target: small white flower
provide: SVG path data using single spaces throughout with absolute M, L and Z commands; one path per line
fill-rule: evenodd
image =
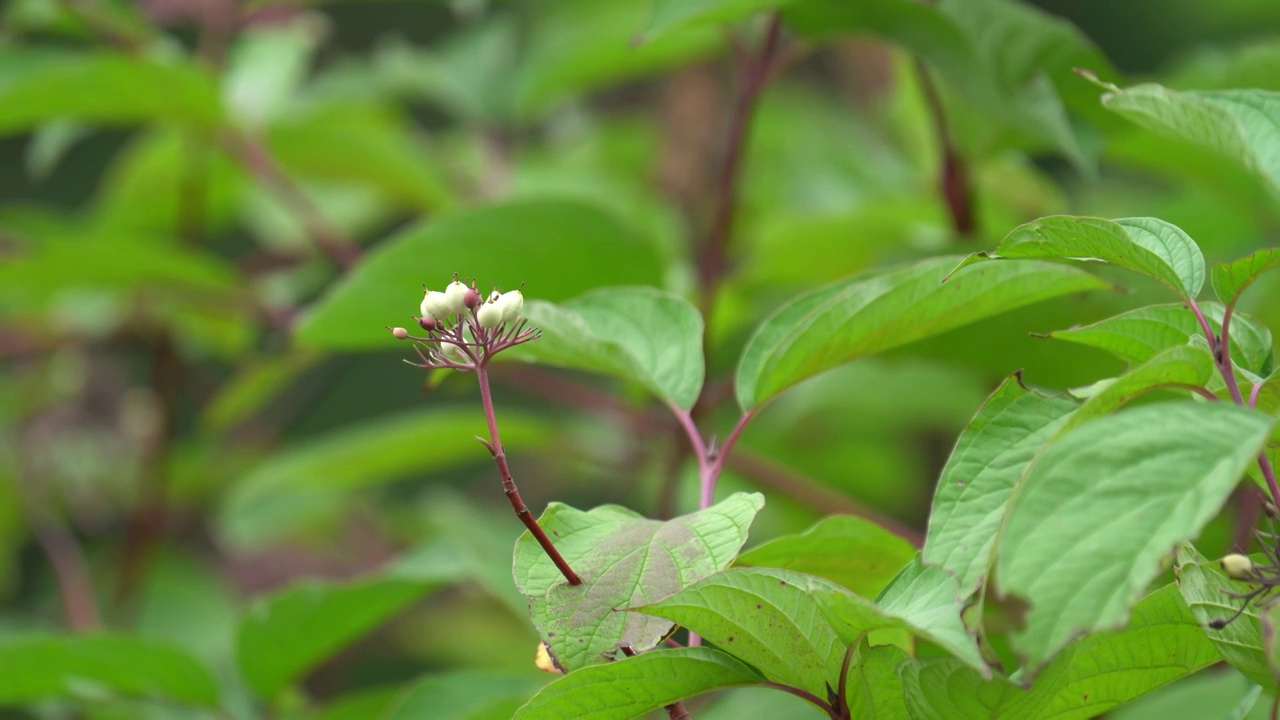
M 522 292 L 517 289 L 502 294 L 496 302 L 502 311 L 502 322 L 506 323 L 517 320 L 520 316 L 523 310 L 524 300 Z
M 468 289 L 466 285 L 456 279 L 449 284 L 444 292 L 445 299 L 450 312 L 459 315 L 465 314 L 467 308 L 465 300 Z
M 450 313 L 450 308 L 444 292 L 436 291 L 427 291 L 420 305 L 420 312 L 423 317 L 432 317 L 438 320 L 446 320 Z
M 503 311 L 496 299 L 492 298 L 480 307 L 477 312 L 477 321 L 482 328 L 494 328 L 503 323 Z
M 454 344 L 442 342 L 440 345 L 440 350 L 444 358 L 455 363 L 464 364 L 470 364 L 470 359 L 462 348 Z

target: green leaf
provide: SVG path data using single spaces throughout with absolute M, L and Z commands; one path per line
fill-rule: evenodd
M 860 517 L 845 515 L 832 515 L 821 520 L 800 534 L 776 538 L 739 555 L 735 562 L 736 567 L 775 567 L 817 576 L 833 581 L 865 597 L 875 597 L 883 588 L 915 554 L 915 549 L 910 543 L 875 523 Z
M 432 545 L 411 553 L 385 571 L 367 579 L 345 584 L 317 581 L 304 581 L 255 601 L 242 622 L 238 634 L 237 657 L 240 669 L 249 685 L 260 697 L 270 700 L 316 665 L 351 642 L 384 622 L 435 587 L 463 576 L 464 565 L 455 548 L 443 545 Z
M 1230 598 L 1227 593 L 1247 592 L 1250 586 L 1243 582 L 1230 580 L 1221 571 L 1216 562 L 1207 562 L 1190 545 L 1179 548 L 1176 559 L 1178 587 L 1193 615 L 1225 661 L 1255 683 L 1273 689 L 1277 685 L 1270 671 L 1261 622 L 1261 614 L 1252 604 L 1237 618 L 1219 630 L 1208 626 L 1211 622 L 1229 619 L 1241 606 L 1242 601 Z
M 1194 241 L 1175 225 L 1153 218 L 1128 218 L 1111 221 L 1099 218 L 1068 216 L 1050 216 L 1021 225 L 1009 233 L 994 251 L 995 256 L 1006 258 L 1048 258 L 1104 261 L 1153 278 L 1187 298 L 1194 298 L 1202 287 L 1206 273 L 1203 255 Z
M 415 683 L 402 699 L 394 703 L 386 714 L 380 716 L 381 720 L 420 720 L 427 717 L 436 720 L 506 720 L 544 684 L 537 679 L 525 676 L 484 672 L 453 672 L 426 677 Z
M 221 105 L 214 79 L 201 68 L 176 58 L 165 59 L 104 52 L 82 53 L 40 48 L 7 47 L 0 51 L 0 67 L 5 68 L 0 80 L 0 135 L 23 132 L 37 125 L 56 120 L 116 124 L 164 121 L 184 123 L 208 128 L 220 121 L 222 114 Z
M 987 263 L 940 282 L 957 259 L 940 257 L 881 273 L 858 275 L 797 297 L 766 319 L 748 342 L 737 367 L 736 384 L 738 399 L 744 409 L 758 407 L 788 387 L 851 360 L 949 330 L 992 315 L 1063 294 L 1105 287 L 1104 282 L 1072 267 L 1050 263 Z
M 774 568 L 745 568 L 727 570 L 710 576 L 662 600 L 634 609 L 640 612 L 670 619 L 761 671 L 767 679 L 804 690 L 821 697 L 827 697 L 829 689 L 837 688 L 847 643 L 840 638 L 814 599 L 813 591 L 830 583 L 808 575 Z
M 856 650 L 852 658 L 847 686 L 849 713 L 849 718 L 872 718 L 876 720 L 907 720 L 911 717 L 908 710 L 901 679 L 897 671 L 910 657 L 900 648 L 892 645 L 873 647 L 865 640 Z
M 638 382 L 660 397 L 686 410 L 691 409 L 701 390 L 705 367 L 702 348 L 703 320 L 698 311 L 682 298 L 651 288 L 623 287 L 599 289 L 559 305 L 536 301 L 527 303 L 525 313 L 531 326 L 540 329 L 543 337 L 519 347 L 518 356 L 557 366 L 598 372 Z
M 316 354 L 305 352 L 292 352 L 250 363 L 222 384 L 201 411 L 199 422 L 203 431 L 210 433 L 223 433 L 262 410 L 271 400 L 280 396 L 300 375 L 315 367 L 320 360 Z
M 791 4 L 794 0 L 653 0 L 653 12 L 644 36 L 646 41 L 651 41 L 672 30 L 680 28 L 697 27 L 740 20 L 761 11 Z
M 454 271 L 465 277 L 475 276 L 482 287 L 514 288 L 524 281 L 527 298 L 559 301 L 605 285 L 659 285 L 664 275 L 659 253 L 653 244 L 605 212 L 578 201 L 543 199 L 520 200 L 480 207 L 406 230 L 369 253 L 355 270 L 334 286 L 302 321 L 295 338 L 303 346 L 349 350 L 394 347 L 384 327 L 417 312 L 423 282 L 436 289 L 446 285 Z
M 1165 304 L 1142 307 L 1087 325 L 1049 333 L 1050 337 L 1104 349 L 1131 364 L 1141 363 L 1170 348 L 1185 345 L 1194 337 L 1203 337 L 1203 331 L 1191 310 L 1184 304 Z M 1271 332 L 1259 322 L 1241 313 L 1234 313 L 1230 342 L 1233 359 L 1247 369 L 1258 372 L 1269 363 L 1272 352 Z M 1208 302 L 1199 305 L 1215 334 L 1220 334 L 1221 322 L 1225 309 L 1220 303 Z
M 1191 142 L 1235 162 L 1262 180 L 1273 193 L 1280 192 L 1280 131 L 1273 120 L 1280 112 L 1280 92 L 1259 90 L 1177 91 L 1155 84 L 1145 84 L 1123 89 L 1110 86 L 1102 98 L 1103 105 L 1143 127 L 1163 135 Z
M 858 642 L 868 631 L 886 629 L 903 631 L 939 645 L 982 673 L 989 673 L 976 644 L 966 631 L 960 615 L 962 606 L 955 578 L 939 568 L 923 566 L 917 559 L 903 569 L 875 603 L 833 584 L 811 581 L 814 598 L 835 630 L 846 643 Z
M 1280 682 L 1280 633 L 1277 633 L 1277 624 L 1280 620 L 1280 611 L 1274 603 L 1262 611 L 1261 623 L 1263 634 L 1263 638 L 1268 667 L 1274 681 Z
M 1217 513 L 1270 432 L 1275 419 L 1225 404 L 1177 402 L 1141 406 L 1086 424 L 1058 440 L 1031 466 L 1008 512 L 998 546 L 997 581 L 1003 595 L 1017 595 L 1031 604 L 1024 630 L 1013 635 L 1012 643 L 1034 672 L 1076 635 L 1122 624 L 1132 603 L 1159 573 L 1159 558 L 1177 543 L 1195 536 L 1206 522 Z
M 210 671 L 187 652 L 167 642 L 104 633 L 84 636 L 66 636 L 39 634 L 20 634 L 0 641 L 0 705 L 22 705 L 53 698 L 96 697 L 111 695 L 164 698 L 197 705 L 214 706 L 218 703 L 218 688 Z
M 1225 720 L 1264 720 L 1266 713 L 1249 712 L 1261 704 L 1257 702 L 1263 689 L 1239 673 L 1228 669 L 1223 672 L 1202 672 L 1181 680 L 1124 705 L 1108 715 L 1109 720 L 1164 720 L 1175 717 L 1221 717 Z M 1235 708 L 1231 713 L 1223 714 L 1224 708 Z
M 708 648 L 695 647 L 649 652 L 610 663 L 579 669 L 549 684 L 516 713 L 512 720 L 561 720 L 570 716 L 581 720 L 628 720 L 673 703 L 708 691 L 754 684 L 760 680 L 760 676 L 750 668 L 727 654 Z
M 1215 362 L 1205 347 L 1194 345 L 1182 345 L 1163 351 L 1119 377 L 1109 381 L 1101 390 L 1090 396 L 1066 421 L 1055 434 L 1060 436 L 1085 423 L 1112 413 L 1136 397 L 1156 389 L 1202 387 L 1211 379 L 1215 369 Z
M 957 576 L 961 596 L 971 595 L 986 578 L 995 546 L 995 538 L 1009 499 L 1029 463 L 1079 405 L 1069 397 L 1042 395 L 1023 386 L 1018 375 L 1006 379 L 991 395 L 961 435 L 938 480 L 923 555 L 925 564 L 938 566 Z
M 1073 642 L 1025 689 L 1003 677 L 986 680 L 957 660 L 907 661 L 901 670 L 907 701 L 917 719 L 928 720 L 1088 720 L 1153 689 L 1213 664 L 1219 657 L 1190 614 L 1173 585 L 1152 593 L 1134 608 L 1131 620 L 1123 629 L 1095 634 Z
M 321 503 L 373 485 L 395 481 L 424 468 L 439 471 L 458 463 L 488 458 L 486 451 L 474 440 L 475 431 L 485 427 L 482 412 L 457 408 L 410 412 L 362 422 L 277 451 L 252 468 L 229 490 L 220 513 L 220 522 L 226 539 L 240 546 L 258 545 L 290 529 L 290 519 L 311 503 Z M 502 410 L 498 418 L 507 452 L 544 444 L 550 429 L 528 414 Z
M 747 528 L 765 501 L 760 494 L 737 493 L 709 508 L 664 522 L 646 519 L 627 509 L 610 505 L 583 512 L 559 503 L 551 503 L 539 522 L 562 556 L 583 582 L 571 586 L 527 531 L 517 540 L 514 567 L 515 584 L 529 601 L 531 619 L 561 665 L 571 670 L 605 661 L 616 654 L 620 643 L 630 645 L 639 653 L 654 648 L 672 628 L 671 621 L 621 610 L 642 605 L 672 594 L 730 565 L 747 536 Z
M 1216 294 L 1224 304 L 1234 306 L 1242 292 L 1263 273 L 1280 265 L 1280 247 L 1260 250 L 1234 262 L 1214 264 L 1211 273 L 1212 284 Z

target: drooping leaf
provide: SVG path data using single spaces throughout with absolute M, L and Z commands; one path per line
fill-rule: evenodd
M 463 671 L 428 676 L 416 682 L 404 696 L 392 704 L 388 711 L 380 720 L 419 720 L 430 717 L 434 720 L 506 720 L 544 684 L 539 679 L 521 675 Z
M 760 494 L 737 493 L 709 508 L 664 522 L 647 519 L 619 506 L 604 506 L 585 512 L 552 502 L 539 522 L 560 553 L 582 582 L 571 586 L 529 533 L 522 534 L 516 545 L 514 572 L 516 586 L 528 599 L 532 621 L 562 666 L 571 670 L 602 662 L 618 653 L 619 643 L 630 645 L 639 653 L 655 647 L 673 626 L 670 621 L 621 609 L 640 606 L 670 595 L 728 566 L 746 539 L 748 526 L 765 501 Z
M 623 287 L 599 289 L 559 305 L 534 301 L 526 305 L 525 314 L 531 326 L 539 329 L 543 337 L 519 347 L 518 356 L 557 366 L 600 372 L 637 382 L 667 401 L 687 410 L 693 406 L 701 390 L 705 366 L 702 349 L 703 320 L 698 311 L 684 299 L 652 288 Z
M 800 534 L 776 538 L 739 555 L 734 564 L 739 567 L 775 567 L 815 575 L 833 581 L 865 597 L 874 598 L 900 569 L 914 557 L 915 550 L 910 543 L 879 525 L 864 518 L 847 515 L 834 515 L 824 518 Z
M 1271 248 L 1258 251 L 1233 262 L 1215 264 L 1211 271 L 1211 280 L 1215 293 L 1224 304 L 1233 306 L 1243 291 L 1265 272 L 1280 265 L 1280 248 Z
M 848 642 L 842 641 L 814 599 L 813 589 L 831 585 L 813 576 L 772 568 L 740 568 L 716 573 L 666 598 L 635 609 L 640 612 L 672 620 L 761 671 L 767 679 L 826 697 L 829 688 L 838 688 L 840 671 Z
M 1177 543 L 1193 537 L 1220 508 L 1272 429 L 1274 418 L 1221 403 L 1174 402 L 1141 406 L 1084 425 L 1056 441 L 1032 465 L 1008 511 L 998 547 L 996 578 L 1002 594 L 1018 596 L 1031 604 L 1024 630 L 1014 633 L 1012 643 L 1033 673 L 1078 634 L 1119 625 L 1141 593 L 1159 572 L 1158 559 Z
M 656 246 L 611 216 L 583 202 L 542 198 L 513 201 L 474 209 L 408 229 L 379 246 L 329 292 L 303 319 L 295 337 L 300 344 L 312 347 L 349 350 L 392 347 L 384 326 L 405 320 L 418 309 L 423 281 L 436 290 L 447 284 L 454 271 L 465 277 L 475 276 L 483 289 L 494 283 L 507 290 L 526 282 L 524 293 L 529 299 L 562 300 L 605 285 L 659 285 L 664 275 Z
M 922 566 L 917 558 L 904 568 L 875 603 L 831 583 L 811 581 L 811 592 L 834 629 L 845 642 L 857 642 L 869 631 L 885 629 L 900 630 L 934 643 L 947 650 L 981 673 L 989 672 L 972 637 L 967 634 L 960 613 L 963 607 L 955 578 L 939 568 Z
M 1177 91 L 1156 84 L 1145 84 L 1123 89 L 1110 87 L 1102 99 L 1103 105 L 1145 128 L 1164 135 L 1194 143 L 1237 163 L 1263 181 L 1273 193 L 1280 192 L 1280 130 L 1273 121 L 1280 108 L 1280 92 L 1260 90 Z
M 758 407 L 789 386 L 856 358 L 898 346 L 1008 310 L 1063 294 L 1106 287 L 1102 281 L 1067 265 L 1047 263 L 984 263 L 940 282 L 957 259 L 943 256 L 882 273 L 859 275 L 799 296 L 767 318 L 747 343 L 736 372 L 736 392 L 743 409 Z
M 992 256 L 1004 258 L 1051 258 L 1102 261 L 1140 273 L 1161 282 L 1184 297 L 1193 298 L 1199 293 L 1206 276 L 1205 261 L 1199 248 L 1191 238 L 1174 225 L 1154 218 L 1127 218 L 1112 221 L 1100 218 L 1069 216 L 1049 216 L 1017 227 L 1006 236 L 990 256 L 975 255 L 965 262 Z
M 1206 348 L 1196 345 L 1184 345 L 1170 348 L 1161 352 L 1112 381 L 1099 391 L 1091 395 L 1061 426 L 1055 434 L 1060 436 L 1085 423 L 1111 413 L 1138 396 L 1157 389 L 1203 387 L 1214 374 L 1215 363 Z
M 1225 621 L 1240 610 L 1242 601 L 1230 597 L 1226 594 L 1246 592 L 1250 589 L 1246 583 L 1228 579 L 1214 562 L 1206 562 L 1193 547 L 1188 545 L 1179 548 L 1176 558 L 1178 587 L 1193 615 L 1224 660 L 1246 677 L 1264 687 L 1275 688 L 1277 684 L 1270 672 L 1261 623 L 1261 612 L 1251 604 L 1239 616 L 1219 630 L 1209 626 L 1215 621 Z
M 1087 325 L 1049 333 L 1049 337 L 1088 345 L 1108 351 L 1131 364 L 1141 363 L 1172 347 L 1184 345 L 1193 337 L 1203 337 L 1202 329 L 1191 310 L 1183 304 L 1164 304 L 1142 307 Z M 1234 313 L 1230 341 L 1233 359 L 1247 369 L 1259 372 L 1270 361 L 1272 343 L 1270 331 L 1262 324 L 1242 313 Z M 1207 302 L 1199 305 L 1214 333 L 1219 335 L 1225 307 L 1219 303 Z
M 427 467 L 437 471 L 461 462 L 487 460 L 487 452 L 474 440 L 475 431 L 484 429 L 484 417 L 478 410 L 449 409 L 412 412 L 363 422 L 350 429 L 340 429 L 295 446 L 282 448 L 246 473 L 228 492 L 219 515 L 225 539 L 240 546 L 256 545 L 290 530 L 293 512 L 310 502 L 321 503 L 379 483 L 388 483 Z M 504 444 L 508 451 L 537 446 L 548 436 L 548 428 L 527 414 L 503 410 L 498 416 Z
M 206 706 L 217 705 L 219 692 L 211 671 L 181 648 L 160 641 L 107 633 L 82 636 L 68 636 L 45 634 L 21 634 L 0 640 L 0 705 L 24 705 L 47 699 L 110 696 L 155 697 Z
M 673 703 L 708 691 L 754 684 L 761 679 L 755 671 L 727 654 L 710 648 L 695 647 L 648 652 L 614 662 L 579 669 L 549 684 L 517 712 L 512 720 L 559 720 L 569 716 L 585 720 L 628 720 Z
M 466 566 L 454 547 L 441 544 L 414 551 L 387 569 L 369 578 L 346 584 L 316 581 L 304 581 L 257 600 L 250 608 L 238 632 L 237 658 L 240 669 L 251 688 L 262 698 L 271 699 L 327 657 L 384 622 L 433 588 L 462 576 Z
M 201 68 L 177 58 L 162 59 L 109 52 L 85 53 L 11 46 L 0 52 L 0 65 L 6 69 L 0 83 L 0 135 L 22 132 L 36 125 L 55 120 L 73 120 L 88 124 L 102 123 L 113 124 L 164 121 L 187 123 L 197 127 L 211 127 L 221 119 L 222 111 L 214 79 Z
M 1062 425 L 1079 404 L 1066 396 L 1046 396 L 1025 388 L 1017 375 L 1008 378 L 993 392 L 962 434 L 939 478 L 931 512 L 923 556 L 924 563 L 941 567 L 957 576 L 961 596 L 967 596 L 976 590 L 986 576 L 995 545 L 995 538 L 1008 501 L 1028 464 Z

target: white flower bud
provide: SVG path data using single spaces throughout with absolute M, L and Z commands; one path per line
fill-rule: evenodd
M 518 289 L 502 294 L 496 303 L 502 310 L 502 323 L 510 322 L 519 318 L 523 308 L 524 302 L 523 293 Z
M 462 348 L 454 344 L 442 342 L 440 345 L 440 350 L 444 358 L 455 363 L 464 364 L 470 364 L 470 359 Z
M 445 293 L 438 291 L 427 291 L 420 305 L 420 309 L 422 317 L 432 317 L 438 320 L 443 320 L 447 319 L 450 313 L 450 308 Z
M 1252 560 L 1246 556 L 1241 554 L 1229 554 L 1222 558 L 1219 563 L 1225 574 L 1229 577 L 1238 580 L 1246 580 L 1251 579 L 1254 571 L 1254 566 Z
M 486 302 L 492 303 L 496 302 L 501 298 L 502 293 L 496 289 L 491 292 L 491 293 Z
M 492 299 L 480 307 L 477 311 L 477 320 L 482 328 L 494 328 L 503 323 L 503 315 L 502 308 L 496 300 Z
M 445 299 L 450 312 L 460 315 L 464 314 L 467 309 L 465 300 L 468 289 L 466 285 L 456 279 L 449 284 L 444 292 Z

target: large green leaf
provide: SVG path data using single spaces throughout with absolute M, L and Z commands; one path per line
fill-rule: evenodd
M 68 119 L 88 123 L 124 123 L 166 121 L 209 127 L 221 120 L 222 109 L 214 79 L 202 69 L 177 58 L 163 59 L 105 52 L 84 53 L 10 46 L 0 51 L 0 65 L 4 70 L 0 77 L 0 135 L 22 132 L 42 123 Z
M 1184 297 L 1195 298 L 1205 281 L 1206 270 L 1203 255 L 1194 241 L 1175 225 L 1153 218 L 1128 218 L 1115 220 L 1070 216 L 1049 216 L 1022 225 L 1009 232 L 992 254 L 978 253 L 964 263 L 989 257 L 1014 258 L 1050 258 L 1104 261 L 1151 277 L 1171 288 Z
M 380 720 L 421 720 L 428 717 L 434 720 L 507 720 L 543 683 L 527 676 L 472 671 L 468 672 L 454 672 L 426 677 L 415 683 L 405 695 L 393 704 L 385 715 L 380 716 Z
M 1263 273 L 1280 265 L 1280 247 L 1260 250 L 1234 262 L 1215 264 L 1211 271 L 1211 279 L 1214 290 L 1221 301 L 1228 305 L 1234 305 L 1242 292 Z
M 1261 621 L 1261 612 L 1251 605 L 1237 618 L 1220 629 L 1210 627 L 1211 622 L 1227 620 L 1240 609 L 1242 601 L 1230 598 L 1226 593 L 1243 593 L 1250 589 L 1248 584 L 1228 579 L 1221 571 L 1216 562 L 1206 562 L 1192 546 L 1180 547 L 1177 556 L 1177 576 L 1178 586 L 1193 615 L 1225 661 L 1254 682 L 1269 688 L 1276 688 L 1276 683 L 1269 670 Z
M 897 670 L 910 658 L 901 648 L 893 645 L 871 647 L 869 641 L 863 641 L 854 651 L 847 681 L 847 702 L 850 718 L 872 718 L 876 720 L 907 720 L 911 717 L 907 708 L 904 690 Z
M 1273 120 L 1280 112 L 1280 93 L 1262 90 L 1177 91 L 1156 84 L 1145 84 L 1123 89 L 1111 87 L 1103 97 L 1103 105 L 1149 130 L 1205 147 L 1214 153 L 1236 162 L 1264 182 L 1273 193 L 1280 192 L 1280 129 Z
M 1100 389 L 1095 386 L 1091 395 L 1066 421 L 1055 434 L 1062 435 L 1085 423 L 1111 413 L 1138 396 L 1161 388 L 1185 388 L 1203 387 L 1213 376 L 1216 364 L 1204 346 L 1190 344 L 1170 348 L 1157 354 L 1145 362 L 1135 366 L 1122 376 L 1109 380 Z
M 651 288 L 625 287 L 599 289 L 559 305 L 542 302 L 529 302 L 524 312 L 531 326 L 540 329 L 543 337 L 519 347 L 519 356 L 558 366 L 599 372 L 638 382 L 662 398 L 686 410 L 691 409 L 701 390 L 705 368 L 702 347 L 703 321 L 698 311 L 682 298 Z
M 582 582 L 571 586 L 527 531 L 517 540 L 514 565 L 515 584 L 528 599 L 532 621 L 562 666 L 571 670 L 605 661 L 617 654 L 620 642 L 642 652 L 652 649 L 673 627 L 670 621 L 621 609 L 640 606 L 670 595 L 728 566 L 746 539 L 748 526 L 765 501 L 760 494 L 737 493 L 709 508 L 664 522 L 647 519 L 623 507 L 608 505 L 584 512 L 553 502 L 538 522 Z
M 1062 437 L 1035 461 L 1011 504 L 998 545 L 997 582 L 1003 594 L 1018 596 L 1031 604 L 1024 629 L 1013 635 L 1012 643 L 1034 672 L 1077 635 L 1122 624 L 1132 604 L 1159 573 L 1159 558 L 1177 543 L 1193 537 L 1221 507 L 1270 432 L 1275 419 L 1222 403 L 1175 402 L 1142 406 L 1091 422 Z
M 363 580 L 344 584 L 321 581 L 304 581 L 257 600 L 250 608 L 239 629 L 237 655 L 240 669 L 249 685 L 261 698 L 272 699 L 313 667 L 354 640 L 381 624 L 435 587 L 462 577 L 467 567 L 455 548 L 441 544 L 427 546 L 407 555 L 384 571 Z
M 210 670 L 181 648 L 159 641 L 106 633 L 83 636 L 67 636 L 40 634 L 20 634 L 0 641 L 0 705 L 22 705 L 52 698 L 109 696 L 113 695 L 155 697 L 208 706 L 217 705 L 219 692 Z
M 697 634 L 761 671 L 767 679 L 826 697 L 830 689 L 837 688 L 847 645 L 836 632 L 814 599 L 813 590 L 830 584 L 812 576 L 774 568 L 742 568 L 716 573 L 671 596 L 636 609 L 641 612 L 669 619 Z
M 1003 677 L 987 680 L 955 659 L 906 662 L 901 671 L 908 704 L 919 720 L 1088 720 L 1144 693 L 1213 664 L 1220 656 L 1206 639 L 1173 586 L 1167 586 L 1150 595 L 1134 608 L 1132 618 L 1123 629 L 1095 634 L 1071 643 L 1036 679 L 1028 690 Z
M 362 422 L 349 429 L 340 429 L 305 442 L 282 448 L 251 469 L 229 490 L 220 513 L 220 524 L 226 539 L 238 545 L 257 545 L 290 530 L 292 518 L 312 504 L 322 504 L 366 487 L 398 480 L 425 469 L 436 471 L 467 461 L 487 462 L 487 454 L 473 437 L 485 424 L 480 410 L 448 409 L 410 412 Z M 539 446 L 548 437 L 549 427 L 525 413 L 503 411 L 499 419 L 506 451 Z M 500 482 L 495 473 L 493 481 L 495 493 Z
M 851 360 L 949 330 L 991 315 L 1064 294 L 1107 286 L 1101 281 L 1072 267 L 1050 263 L 984 263 L 941 282 L 957 260 L 951 257 L 940 257 L 877 274 L 862 274 L 799 296 L 767 318 L 748 342 L 737 367 L 736 382 L 737 397 L 744 410 L 759 406 L 792 385 Z
M 1086 325 L 1049 333 L 1050 337 L 1104 349 L 1131 364 L 1141 363 L 1172 347 L 1186 345 L 1191 338 L 1204 336 L 1195 314 L 1183 303 L 1146 306 Z M 1233 313 L 1231 339 L 1232 359 L 1250 371 L 1261 372 L 1271 359 L 1272 341 L 1270 332 L 1264 325 L 1242 313 Z M 1220 303 L 1208 302 L 1199 305 L 1215 334 L 1219 334 L 1225 309 Z
M 1009 499 L 1028 464 L 1062 425 L 1078 404 L 1066 396 L 1045 396 L 1022 386 L 1020 376 L 1010 376 L 994 391 L 961 435 L 939 478 L 931 512 L 923 556 L 924 563 L 942 567 L 957 577 L 962 595 L 968 596 L 980 586 L 987 574 L 995 545 L 995 537 Z
M 833 515 L 825 518 L 800 534 L 780 537 L 755 547 L 739 556 L 734 563 L 739 567 L 774 567 L 815 575 L 833 581 L 865 597 L 875 597 L 903 566 L 912 560 L 916 552 L 910 543 L 879 525 L 864 518 L 846 515 Z
M 762 678 L 745 664 L 718 650 L 696 647 L 649 652 L 610 663 L 579 669 L 549 684 L 516 713 L 512 720 L 561 720 L 569 716 L 581 720 L 627 720 L 687 698 L 714 690 L 754 684 Z
M 886 629 L 903 631 L 943 647 L 965 663 L 983 673 L 989 672 L 972 637 L 968 635 L 960 615 L 963 606 L 955 578 L 939 568 L 922 566 L 918 559 L 905 567 L 874 603 L 834 584 L 816 579 L 810 581 L 811 592 L 834 629 L 846 643 L 858 642 L 869 631 Z
M 423 281 L 436 290 L 446 285 L 454 271 L 465 277 L 475 276 L 483 289 L 495 283 L 506 290 L 527 282 L 525 293 L 530 299 L 562 300 L 605 285 L 659 285 L 664 275 L 657 247 L 613 217 L 592 206 L 574 200 L 526 199 L 478 208 L 413 227 L 380 245 L 340 282 L 306 315 L 297 331 L 297 342 L 308 346 L 350 350 L 389 347 L 385 326 L 417 312 Z

